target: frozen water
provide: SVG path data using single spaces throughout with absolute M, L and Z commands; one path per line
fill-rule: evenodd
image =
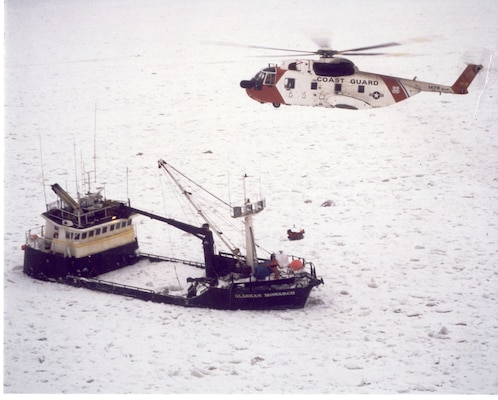
M 7 1 L 5 6 L 4 392 L 15 393 L 371 393 L 498 394 L 498 158 L 496 53 L 498 4 L 494 1 L 364 1 L 336 2 L 312 0 L 231 2 L 226 0 L 196 2 L 147 0 Z M 265 249 L 301 255 L 314 262 L 326 284 L 314 290 L 303 310 L 271 312 L 231 312 L 183 308 L 149 303 L 30 279 L 22 274 L 24 231 L 43 222 L 39 216 L 45 205 L 41 168 L 47 185 L 57 182 L 74 193 L 80 160 L 92 171 L 95 139 L 97 175 L 109 198 L 129 198 L 136 207 L 167 214 L 156 160 L 163 158 L 222 197 L 240 195 L 239 177 L 246 173 L 255 177 L 254 185 L 267 199 L 268 209 L 255 218 L 256 235 Z M 486 65 L 465 97 L 424 93 L 386 109 L 354 112 L 319 108 L 262 106 L 249 99 L 238 85 L 268 63 L 285 59 L 275 54 L 260 59 L 261 51 L 206 45 L 207 40 L 315 50 L 314 36 L 328 36 L 334 48 L 342 49 L 418 37 L 432 37 L 430 42 L 412 43 L 402 49 L 419 55 L 404 58 L 358 57 L 354 60 L 361 69 L 451 85 L 469 61 Z M 138 229 L 143 249 L 184 259 L 201 245 L 185 235 L 169 247 L 166 228 L 141 218 Z M 285 231 L 294 225 L 306 230 L 305 240 L 288 242 Z M 331 207 L 319 206 L 330 199 Z M 55 199 L 48 189 L 48 201 Z

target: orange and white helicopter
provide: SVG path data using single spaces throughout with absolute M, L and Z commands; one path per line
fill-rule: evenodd
M 256 46 L 243 46 L 251 48 L 292 52 L 305 56 L 316 55 L 320 56 L 319 60 L 295 59 L 283 61 L 280 65 L 271 65 L 261 70 L 251 80 L 242 80 L 239 85 L 245 89 L 249 97 L 261 103 L 270 103 L 279 108 L 280 104 L 350 109 L 354 110 L 384 107 L 397 103 L 423 91 L 430 92 L 456 94 L 467 94 L 469 86 L 483 66 L 474 64 L 468 64 L 454 84 L 450 86 L 379 74 L 360 71 L 352 61 L 336 55 L 351 56 L 359 55 L 366 56 L 383 55 L 387 53 L 362 53 L 364 51 L 401 45 L 401 43 L 392 42 L 377 45 L 337 51 L 325 46 L 316 51 L 307 51 Z

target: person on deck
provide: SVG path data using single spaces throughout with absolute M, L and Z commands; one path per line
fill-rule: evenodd
M 261 263 L 255 266 L 254 276 L 259 280 L 263 280 L 270 276 L 273 272 L 274 276 L 274 279 L 279 279 L 279 264 L 274 253 L 273 253 L 269 262 Z
M 275 280 L 279 279 L 279 269 L 278 271 L 279 264 L 276 258 L 276 257 L 275 253 L 272 253 L 271 256 L 269 266 L 272 270 L 274 274 L 274 278 Z

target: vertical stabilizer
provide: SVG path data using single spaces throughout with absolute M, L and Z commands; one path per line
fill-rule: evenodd
M 468 94 L 468 87 L 474 79 L 479 72 L 483 67 L 482 65 L 469 64 L 456 81 L 451 88 L 455 94 Z

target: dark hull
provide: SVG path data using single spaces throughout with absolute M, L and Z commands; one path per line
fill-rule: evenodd
M 313 287 L 323 282 L 317 280 L 314 284 L 299 288 L 285 288 L 285 284 L 280 284 L 280 281 L 266 281 L 257 287 L 243 284 L 234 284 L 225 288 L 211 287 L 198 296 L 191 297 L 175 296 L 163 293 L 157 293 L 151 290 L 94 279 L 69 277 L 61 282 L 77 287 L 82 287 L 102 292 L 115 294 L 152 302 L 184 306 L 225 310 L 259 310 L 303 308 Z
M 102 253 L 84 258 L 65 257 L 59 254 L 48 253 L 28 247 L 25 248 L 24 273 L 31 277 L 42 280 L 48 280 L 102 292 L 130 297 L 146 301 L 190 307 L 195 307 L 225 310 L 260 310 L 292 308 L 301 308 L 305 306 L 308 297 L 313 287 L 323 282 L 310 274 L 306 273 L 307 285 L 294 285 L 295 279 L 286 279 L 248 282 L 242 283 L 232 283 L 222 288 L 215 286 L 211 286 L 201 293 L 188 296 L 176 296 L 165 293 L 158 293 L 148 289 L 109 282 L 98 279 L 99 275 L 131 265 L 141 259 L 148 259 L 152 261 L 166 260 L 167 258 L 156 256 L 136 256 L 138 246 L 137 242 Z M 198 267 L 202 264 L 192 263 Z
M 24 262 L 24 273 L 29 276 L 37 279 L 46 280 L 57 280 L 65 277 L 69 275 L 81 277 L 95 277 L 101 274 L 115 270 L 133 264 L 139 259 L 138 254 L 138 244 L 136 240 L 134 242 L 103 252 L 82 258 L 68 257 L 55 253 L 44 252 L 28 246 L 25 247 Z

